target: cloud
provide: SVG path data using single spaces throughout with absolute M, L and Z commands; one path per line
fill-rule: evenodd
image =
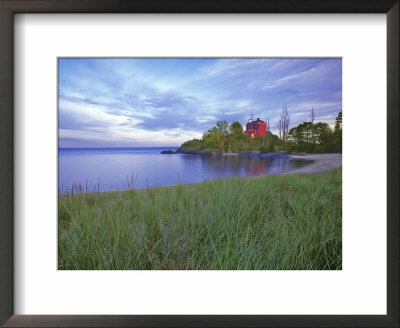
M 256 58 L 240 59 L 191 59 L 59 59 L 59 119 L 60 139 L 66 144 L 78 147 L 85 145 L 119 145 L 123 146 L 168 145 L 180 145 L 183 141 L 195 137 L 199 137 L 219 120 L 246 122 L 251 113 L 260 118 L 270 117 L 271 126 L 278 121 L 281 108 L 286 103 L 294 124 L 308 119 L 311 107 L 315 108 L 317 120 L 334 120 L 341 107 L 341 59 L 260 59 Z

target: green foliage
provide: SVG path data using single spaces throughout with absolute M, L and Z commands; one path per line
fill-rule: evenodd
M 202 140 L 198 139 L 194 139 L 187 141 L 183 143 L 181 147 L 184 147 L 186 149 L 200 149 L 202 146 Z
M 326 146 L 332 145 L 333 138 L 332 131 L 328 124 L 326 123 L 316 123 L 318 124 L 314 124 L 314 134 L 315 142 L 320 145 L 328 145 Z
M 252 138 L 245 134 L 244 135 L 243 126 L 238 122 L 234 122 L 231 124 L 225 121 L 218 121 L 216 125 L 204 133 L 201 140 L 197 139 L 189 140 L 181 145 L 181 150 L 192 151 L 220 151 L 239 152 L 256 151 L 267 152 L 272 151 L 274 145 L 280 145 L 280 139 L 269 131 L 265 137 L 258 137 Z
M 216 129 L 221 136 L 226 137 L 229 135 L 229 125 L 227 121 L 218 121 L 216 124 Z
M 268 145 L 263 145 L 259 148 L 261 153 L 268 153 L 272 151 L 272 147 Z
M 313 124 L 310 122 L 304 122 L 289 130 L 289 140 L 293 142 L 298 144 L 307 143 L 312 143 L 312 138 Z
M 335 120 L 335 125 L 333 134 L 334 136 L 334 143 L 337 148 L 342 148 L 342 112 L 339 112 L 339 113 Z
M 284 143 L 275 135 L 268 130 L 265 137 L 256 137 L 252 138 L 244 134 L 243 127 L 239 122 L 234 122 L 230 124 L 226 121 L 218 121 L 216 125 L 203 134 L 202 140 L 195 139 L 182 143 L 181 150 L 192 151 L 211 151 L 238 152 L 259 151 L 263 153 L 273 152 L 277 152 L 282 150 L 292 152 L 322 152 L 335 150 L 336 151 L 341 150 L 342 144 L 342 113 L 340 112 L 337 117 L 335 123 L 335 127 L 333 131 L 327 123 L 318 122 L 320 123 L 304 122 L 290 129 L 288 135 L 288 142 Z
M 225 140 L 224 136 L 220 133 L 216 127 L 214 127 L 206 132 L 203 136 L 202 141 L 203 139 L 203 148 L 210 150 L 224 149 Z
M 209 181 L 194 185 L 182 185 L 142 190 L 90 194 L 59 195 L 59 207 L 58 254 L 58 269 L 63 270 L 200 270 L 340 270 L 342 266 L 342 169 L 334 169 L 326 173 L 242 178 L 232 178 Z M 91 202 L 86 201 L 90 195 Z
M 336 119 L 335 128 L 333 131 L 327 123 L 320 122 L 315 124 L 311 122 L 304 122 L 289 130 L 289 143 L 287 147 L 288 151 L 305 152 L 322 152 L 330 150 L 328 149 L 340 150 L 342 146 L 341 145 L 342 130 L 341 129 L 341 111 Z
M 229 126 L 229 130 L 231 135 L 237 137 L 241 137 L 243 135 L 244 131 L 243 132 L 243 127 L 239 122 L 235 121 Z
M 278 145 L 273 145 L 272 149 L 274 153 L 275 152 L 279 152 L 280 148 Z
M 226 150 L 230 133 L 229 132 L 229 125 L 227 121 L 218 121 L 216 125 L 203 134 L 202 141 L 202 147 L 197 150 L 204 150 L 202 149 L 211 150 Z M 182 148 L 183 144 L 181 147 Z

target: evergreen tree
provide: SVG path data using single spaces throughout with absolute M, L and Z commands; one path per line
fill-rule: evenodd
M 334 136 L 334 141 L 335 147 L 340 148 L 342 148 L 342 112 L 339 112 L 339 113 L 335 120 L 335 125 L 333 134 Z

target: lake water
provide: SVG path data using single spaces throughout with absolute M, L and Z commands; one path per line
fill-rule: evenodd
M 155 148 L 101 148 L 81 149 L 59 148 L 59 193 L 70 192 L 73 185 L 78 186 L 80 192 L 99 190 L 101 191 L 134 188 L 142 188 L 177 184 L 182 183 L 195 183 L 207 180 L 237 176 L 259 176 L 285 172 L 309 164 L 305 161 L 299 161 L 274 158 L 267 159 L 255 157 L 225 156 L 220 157 L 179 154 L 160 154 L 161 151 L 170 149 L 175 151 L 178 147 L 159 147 Z

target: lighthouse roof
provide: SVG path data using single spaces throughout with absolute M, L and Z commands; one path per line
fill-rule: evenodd
M 257 120 L 251 121 L 246 124 L 246 125 L 254 123 L 264 122 L 264 121 L 259 119 L 258 117 Z

